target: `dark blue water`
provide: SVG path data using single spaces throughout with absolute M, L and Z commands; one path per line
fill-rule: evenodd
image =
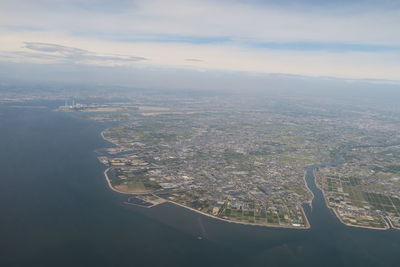
M 1 105 L 0 113 L 0 266 L 400 266 L 400 230 L 380 231 L 347 227 L 341 224 L 325 206 L 321 193 L 315 186 L 311 173 L 306 177 L 315 195 L 312 211 L 307 210 L 312 228 L 307 230 L 278 229 L 238 225 L 214 220 L 170 204 L 147 209 L 123 205 L 121 197 L 107 188 L 103 178 L 104 167 L 98 162 L 93 151 L 107 145 L 100 137 L 101 124 L 72 117 L 70 114 L 55 113 L 48 109 L 21 109 Z

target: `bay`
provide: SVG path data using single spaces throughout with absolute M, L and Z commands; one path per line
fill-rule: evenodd
M 124 197 L 108 189 L 103 176 L 104 166 L 99 163 L 93 151 L 108 145 L 100 136 L 104 124 L 77 118 L 69 114 L 53 112 L 52 108 L 60 104 L 56 102 L 35 103 L 49 107 L 41 109 L 13 107 L 3 103 L 0 108 L 0 266 L 397 266 L 400 259 L 400 231 L 394 230 L 383 231 L 348 227 L 340 223 L 330 210 L 326 208 L 321 192 L 315 187 L 311 171 L 306 178 L 315 196 L 312 207 L 305 207 L 312 227 L 308 230 L 302 230 L 248 226 L 219 221 L 170 204 L 163 205 L 148 209 L 124 205 Z

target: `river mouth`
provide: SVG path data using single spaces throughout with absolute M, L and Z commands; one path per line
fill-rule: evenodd
M 177 210 L 182 209 L 186 209 L 187 211 L 181 213 L 184 214 L 193 213 L 194 216 L 209 217 L 208 219 L 219 221 L 221 223 L 231 223 L 249 227 L 273 229 L 313 230 L 328 229 L 364 228 L 366 227 L 349 226 L 341 222 L 340 218 L 335 213 L 333 209 L 328 206 L 322 191 L 317 185 L 315 179 L 314 170 L 323 167 L 328 166 L 328 164 L 317 164 L 306 167 L 305 180 L 306 186 L 312 192 L 313 197 L 311 202 L 302 204 L 305 219 L 307 222 L 305 227 L 288 227 L 277 225 L 260 225 L 226 220 L 200 212 L 182 205 L 169 201 L 163 201 L 156 204 L 144 201 L 143 199 L 137 199 L 135 194 L 119 192 L 113 189 L 106 176 L 105 180 L 108 181 L 108 187 L 117 193 L 115 194 L 120 196 L 121 201 L 126 205 L 128 204 L 136 206 L 139 211 L 143 209 L 141 212 L 148 214 L 152 217 L 156 218 L 162 222 L 169 222 L 161 215 L 157 215 L 157 213 L 163 214 L 162 210 L 166 208 L 167 210 L 174 206 Z M 369 230 L 384 230 L 382 229 L 365 228 Z M 132 196 L 126 200 L 128 195 Z M 179 227 L 182 227 L 181 223 Z M 192 222 L 187 223 L 192 224 Z
M 0 156 L 3 168 L 0 180 L 0 208 L 2 215 L 0 222 L 0 235 L 3 246 L 0 261 L 0 266 L 133 266 L 250 266 L 294 266 L 299 267 L 320 266 L 331 267 L 397 266 L 400 259 L 400 231 L 393 230 L 379 231 L 346 226 L 340 223 L 332 212 L 326 207 L 322 194 L 313 181 L 310 172 L 306 173 L 306 180 L 315 196 L 312 207 L 303 205 L 311 225 L 310 229 L 304 230 L 238 225 L 213 219 L 168 203 L 149 209 L 121 204 L 127 198 L 110 190 L 103 177 L 104 168 L 93 154 L 94 149 L 106 145 L 97 133 L 103 128 L 94 123 L 43 110 L 6 109 L 0 106 L 0 124 L 3 128 L 0 132 Z
M 314 173 L 314 170 L 321 167 L 328 166 L 325 164 L 317 164 L 306 167 L 306 173 L 305 178 L 307 186 L 312 193 L 313 197 L 311 204 L 307 204 L 303 205 L 306 215 L 312 228 L 324 229 L 322 228 L 332 229 L 332 227 L 347 227 L 341 223 L 339 219 L 332 210 L 332 209 L 328 207 L 323 194 L 321 190 L 316 184 Z
M 202 217 L 201 221 L 213 222 L 213 224 L 222 225 L 236 225 L 233 227 L 252 228 L 256 231 L 262 229 L 268 231 L 300 231 L 298 232 L 307 231 L 317 232 L 326 229 L 339 229 L 354 228 L 343 224 L 335 214 L 326 204 L 323 193 L 316 184 L 313 171 L 317 168 L 325 166 L 327 164 L 317 164 L 306 167 L 305 181 L 307 186 L 313 195 L 312 203 L 306 203 L 302 205 L 306 219 L 309 227 L 305 229 L 301 228 L 296 228 L 288 229 L 287 227 L 273 226 L 262 226 L 247 224 L 243 224 L 243 225 L 219 219 L 215 217 L 205 215 L 190 209 L 186 209 L 180 205 L 166 202 L 149 208 L 143 207 L 130 207 L 158 220 L 171 226 L 183 229 L 188 228 L 192 234 L 201 236 L 205 233 L 202 229 L 200 232 L 198 228 L 205 228 L 197 223 Z M 168 213 L 173 213 L 182 219 L 179 222 L 174 219 L 172 221 Z M 183 225 L 185 220 L 189 227 Z

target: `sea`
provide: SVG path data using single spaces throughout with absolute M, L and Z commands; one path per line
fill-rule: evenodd
M 53 108 L 64 103 L 46 101 L 27 103 L 0 103 L 0 266 L 41 266 L 66 266 L 70 267 L 89 266 L 161 266 L 165 267 L 182 266 L 294 266 L 298 267 L 307 266 L 361 266 L 400 266 L 400 230 L 375 230 L 349 227 L 342 224 L 325 205 L 321 192 L 315 185 L 312 174 L 312 166 L 307 171 L 307 182 L 315 196 L 312 206 L 304 206 L 311 225 L 309 230 L 260 227 L 223 222 L 171 204 L 165 204 L 149 209 L 122 204 L 126 197 L 109 189 L 102 174 L 105 168 L 97 159 L 94 150 L 111 145 L 100 137 L 104 124 L 79 118 L 70 113 L 53 112 Z

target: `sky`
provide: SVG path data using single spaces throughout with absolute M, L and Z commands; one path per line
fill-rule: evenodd
M 167 70 L 190 70 L 200 72 L 240 72 L 259 74 L 281 74 L 317 77 L 369 80 L 400 83 L 400 1 L 396 0 L 246 0 L 132 0 L 0 0 L 0 61 L 4 64 L 24 63 L 45 65 L 60 64 L 75 66 L 118 67 L 146 70 L 162 69 Z

